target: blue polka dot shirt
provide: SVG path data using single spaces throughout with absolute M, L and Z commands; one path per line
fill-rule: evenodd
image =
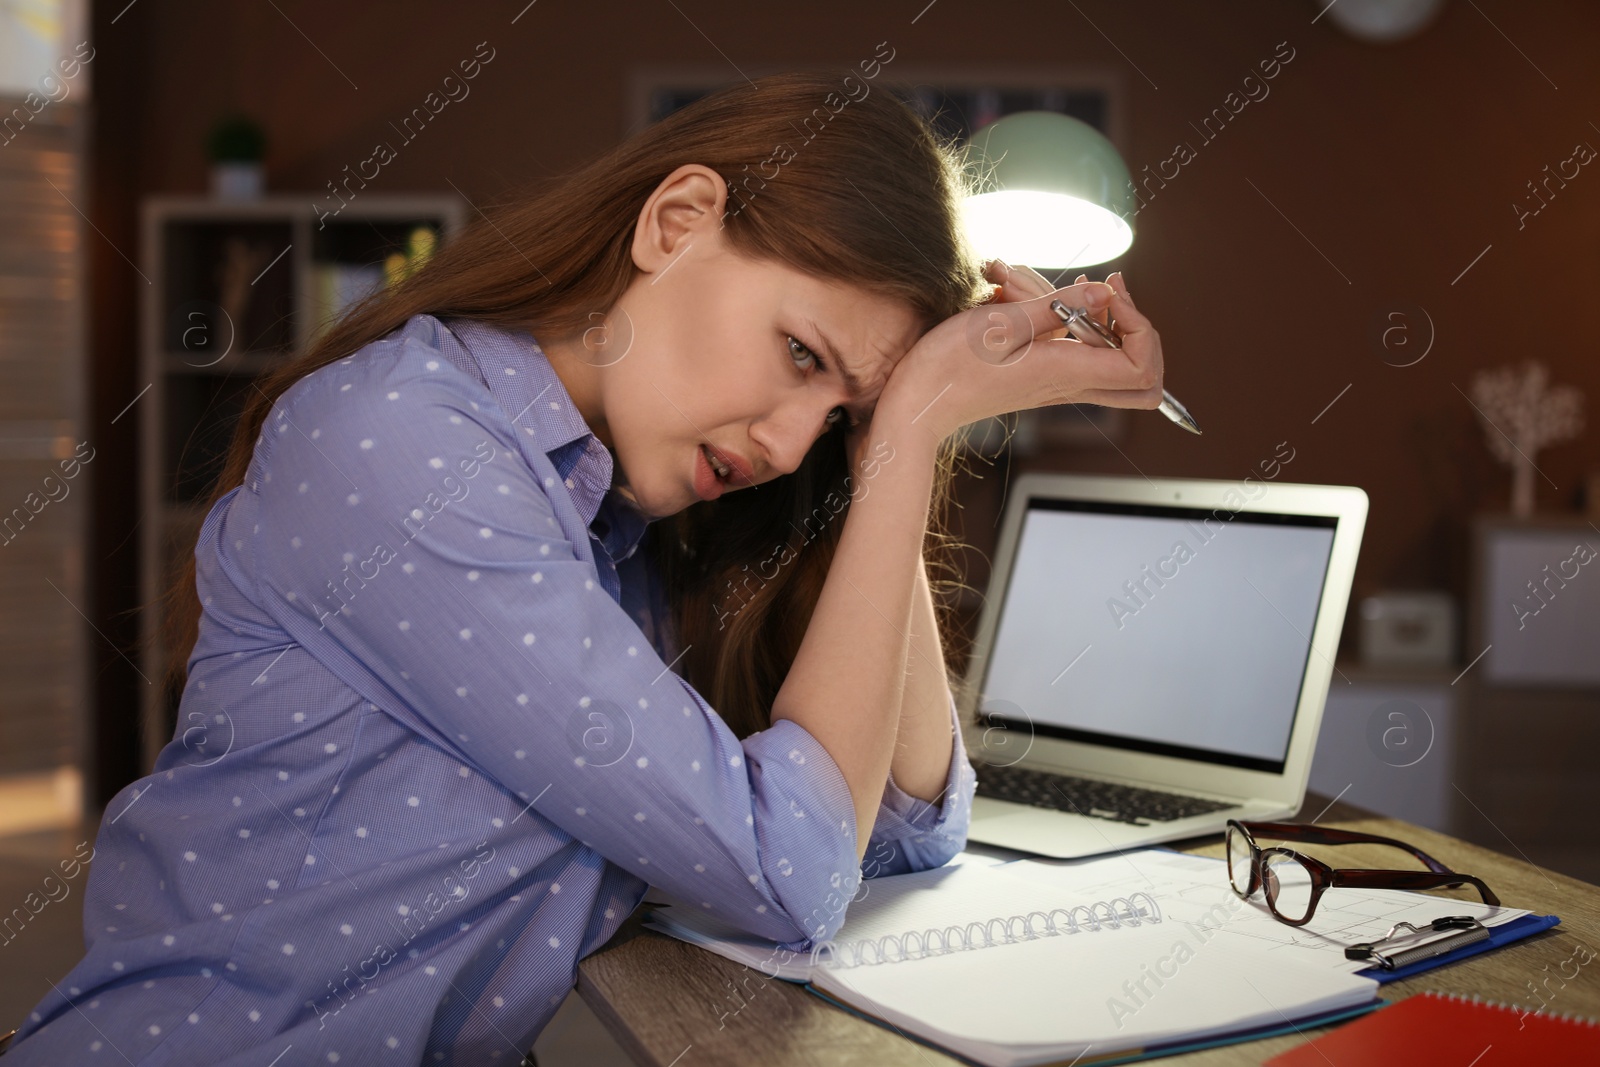
M 888 781 L 864 864 L 858 857 L 852 798 L 835 762 L 803 727 L 784 719 L 742 741 L 680 675 L 659 586 L 637 547 L 647 521 L 612 489 L 613 456 L 589 430 L 531 334 L 420 314 L 389 335 L 297 381 L 269 412 L 245 479 L 211 508 L 194 549 L 203 617 L 173 735 L 153 770 L 109 801 L 86 866 L 83 959 L 30 1014 L 6 1058 L 7 1065 L 516 1064 L 574 984 L 577 961 L 606 943 L 650 887 L 786 947 L 803 949 L 838 930 L 862 878 L 940 866 L 964 847 L 975 775 L 957 742 L 942 799 L 930 805 Z

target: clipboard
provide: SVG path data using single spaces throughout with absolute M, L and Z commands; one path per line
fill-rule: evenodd
M 1407 921 L 1396 922 L 1383 937 L 1375 941 L 1353 944 L 1343 948 L 1346 959 L 1370 961 L 1386 970 L 1392 970 L 1416 961 L 1447 955 L 1455 949 L 1487 939 L 1489 930 L 1480 920 L 1471 915 L 1442 916 L 1420 928 Z
M 1384 984 L 1401 979 L 1492 950 L 1544 931 L 1559 924 L 1560 918 L 1554 915 L 1528 915 L 1497 926 L 1487 927 L 1488 935 L 1440 954 L 1407 962 L 1400 962 L 1391 969 L 1378 964 L 1355 972 Z

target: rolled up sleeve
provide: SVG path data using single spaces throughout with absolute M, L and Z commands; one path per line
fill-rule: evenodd
M 898 786 L 890 772 L 862 866 L 862 878 L 908 873 L 942 866 L 965 848 L 977 778 L 962 742 L 957 708 L 953 696 L 949 702 L 953 737 L 952 754 L 944 788 L 936 803 L 911 796 Z

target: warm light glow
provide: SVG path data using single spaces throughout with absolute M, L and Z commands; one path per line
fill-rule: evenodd
M 1026 265 L 1042 271 L 1093 265 L 1111 260 L 1131 246 L 1134 232 L 1122 218 L 1098 205 L 1065 194 L 1018 190 L 1004 190 L 968 197 L 962 206 L 965 230 L 975 251 L 986 260 L 997 257 L 1015 265 Z

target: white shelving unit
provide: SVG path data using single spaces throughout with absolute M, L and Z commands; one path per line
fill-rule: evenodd
M 368 193 L 321 220 L 310 195 L 274 196 L 244 202 L 187 196 L 152 197 L 142 204 L 142 270 L 153 284 L 144 287 L 140 331 L 140 387 L 150 389 L 139 403 L 142 539 L 140 568 L 142 672 L 151 679 L 141 704 L 142 773 L 147 773 L 174 732 L 179 694 L 163 686 L 162 596 L 185 553 L 192 552 L 211 487 L 253 379 L 298 357 L 315 341 L 331 314 L 325 281 L 336 266 L 346 275 L 381 264 L 388 254 L 403 250 L 416 226 L 428 226 L 443 244 L 465 224 L 465 204 L 455 195 L 381 195 Z

